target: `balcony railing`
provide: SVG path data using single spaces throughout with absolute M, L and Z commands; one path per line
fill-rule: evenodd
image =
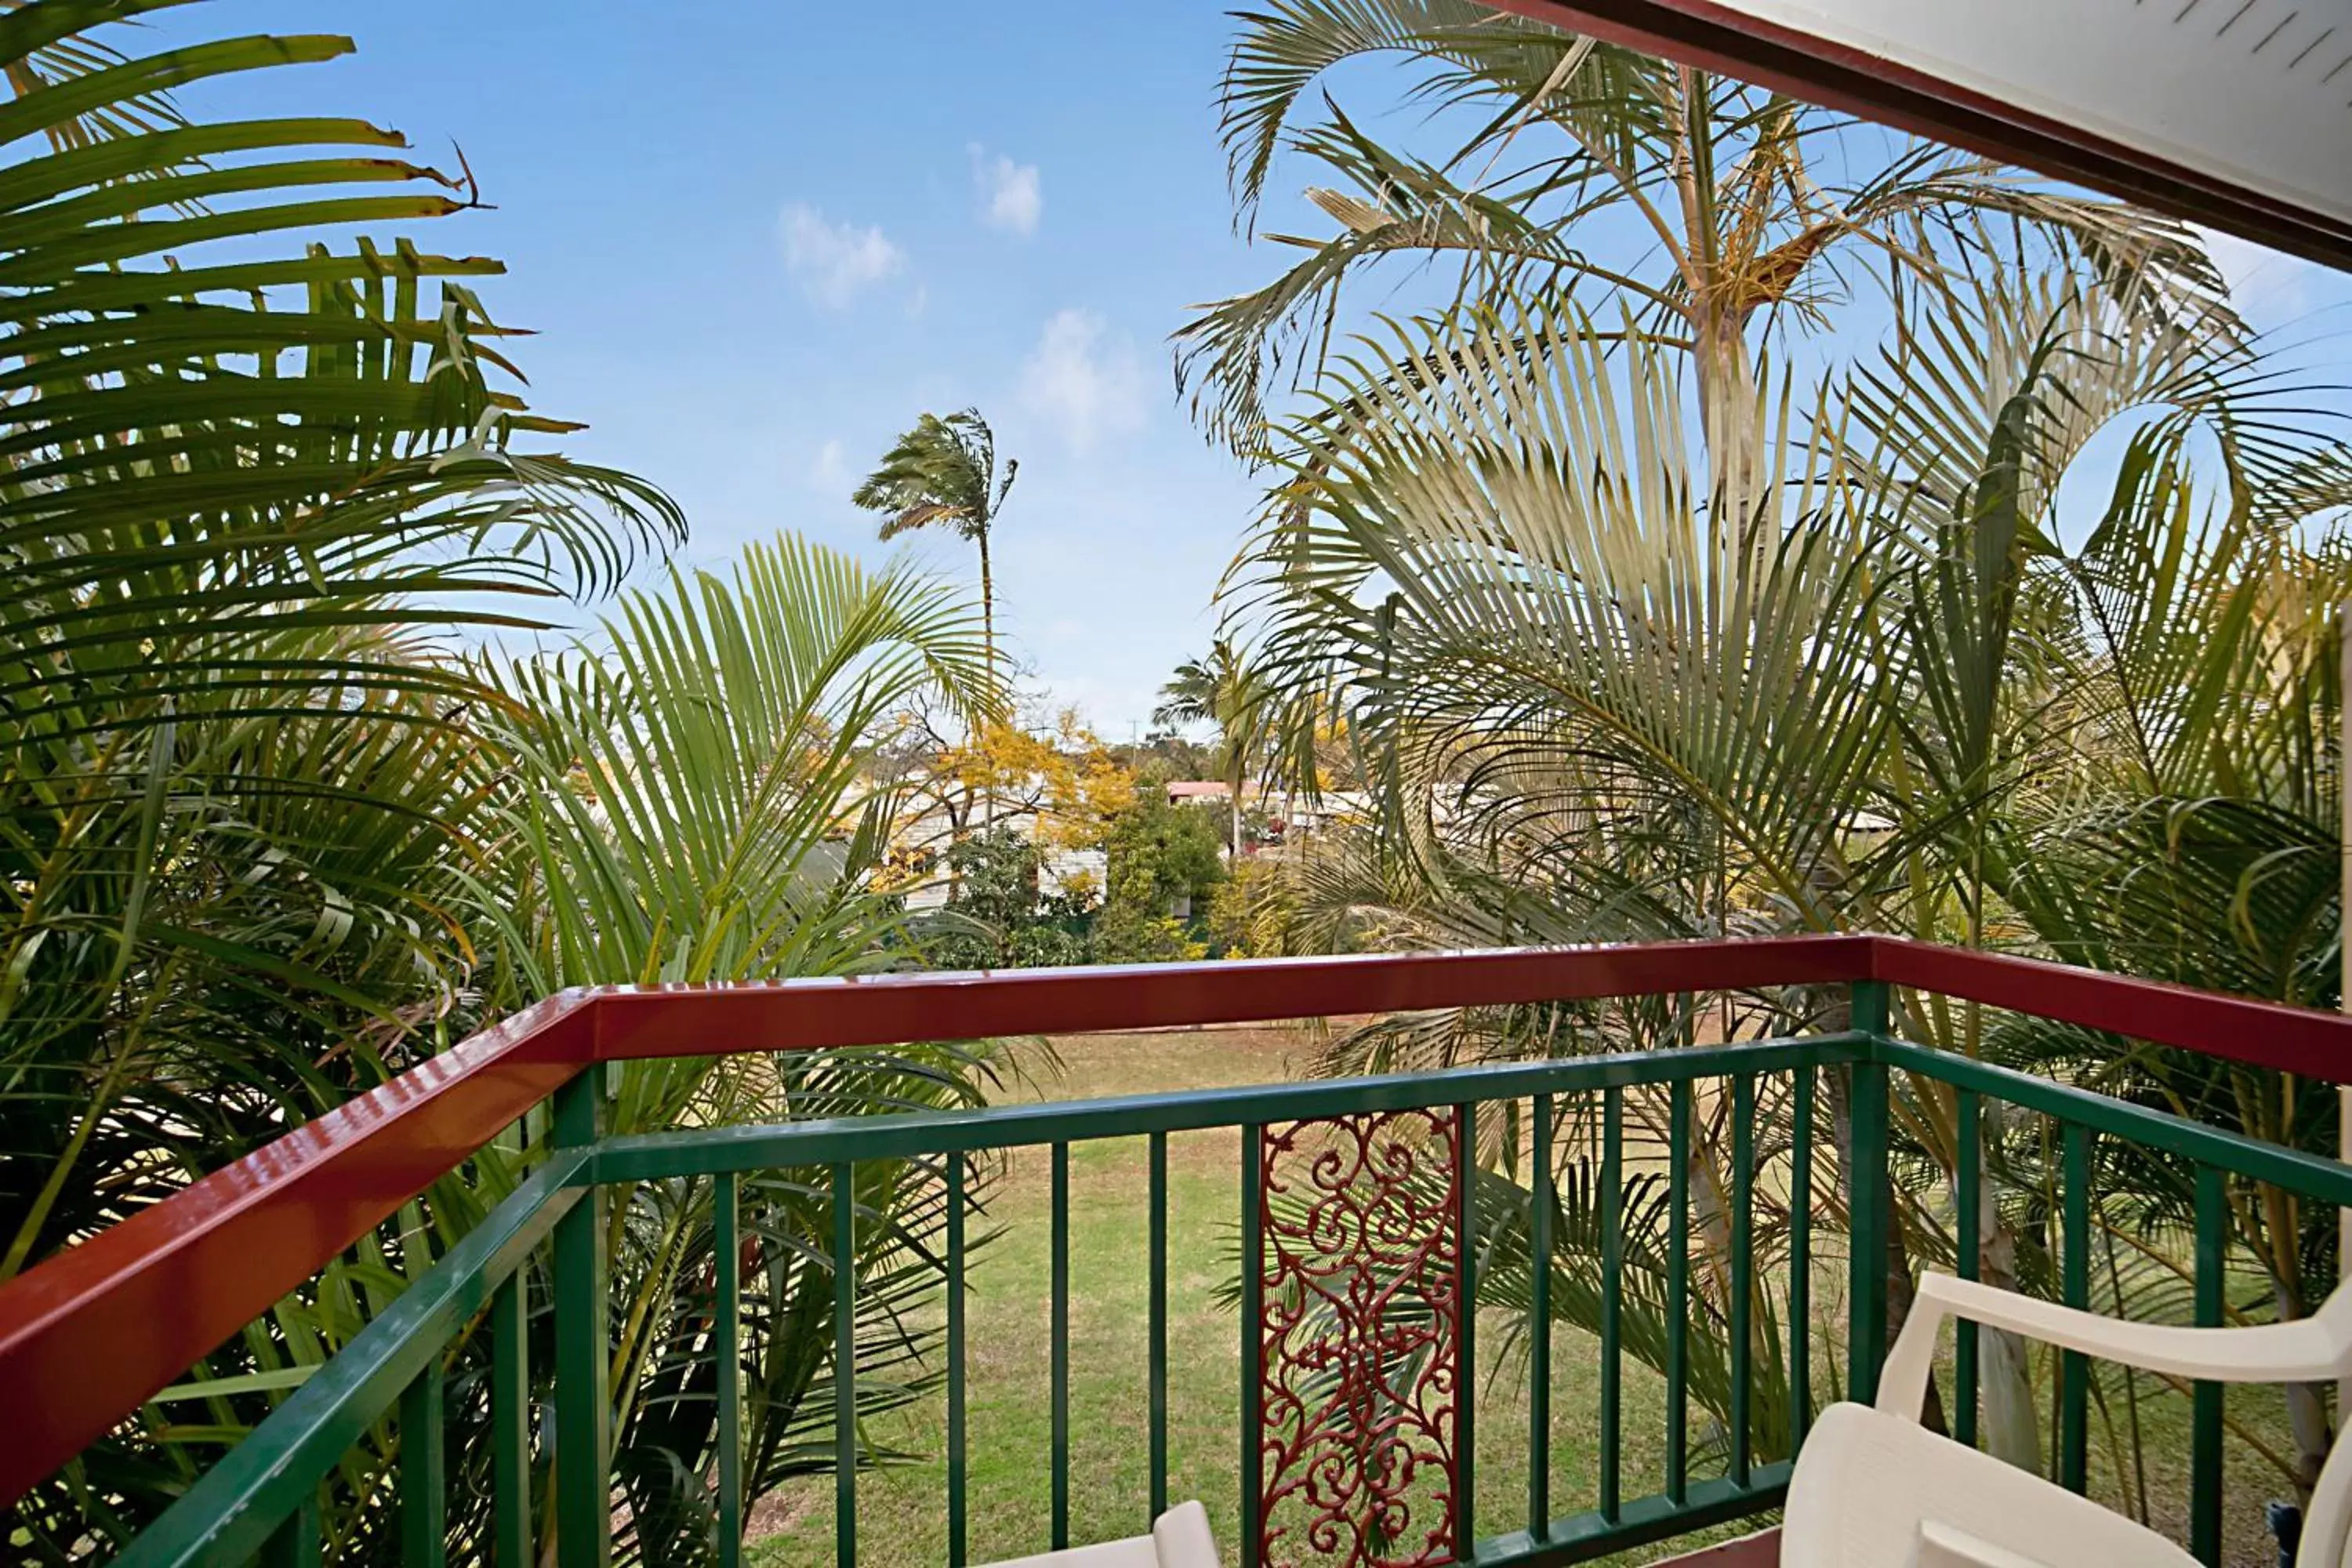
M 1579 1561 L 1765 1512 L 1779 1502 L 1810 1418 L 1826 1397 L 1870 1397 L 1886 1337 L 1890 1078 L 1907 1104 L 1937 1096 L 1957 1127 L 1952 1235 L 1976 1236 L 1987 1184 L 1977 1131 L 1990 1105 L 2016 1106 L 2057 1130 L 2056 1294 L 2077 1306 L 2092 1300 L 2094 1170 L 2104 1142 L 2154 1151 L 2194 1195 L 2194 1320 L 2221 1321 L 2233 1181 L 2330 1205 L 2352 1205 L 2352 1167 L 1907 1042 L 1889 1028 L 1891 989 L 1950 996 L 2327 1080 L 2352 1063 L 2352 1022 L 2330 1016 L 1873 936 L 942 976 L 569 994 L 472 1040 L 0 1289 L 0 1497 L 32 1488 L 437 1180 L 548 1102 L 536 1172 L 212 1468 L 118 1560 L 128 1564 L 319 1562 L 321 1488 L 371 1433 L 398 1451 L 395 1522 L 404 1563 L 554 1561 L 576 1568 L 606 1562 L 614 1521 L 605 1249 L 614 1193 L 671 1182 L 712 1205 L 711 1308 L 692 1331 L 709 1356 L 716 1453 L 709 1556 L 741 1559 L 744 1260 L 740 1185 L 752 1173 L 793 1171 L 828 1215 L 827 1268 L 880 1220 L 873 1172 L 912 1171 L 941 1194 L 947 1555 L 967 1557 L 966 1244 L 980 1163 L 1004 1150 L 1049 1151 L 1051 1436 L 1041 1544 L 1070 1543 L 1070 1150 L 1102 1139 L 1142 1140 L 1148 1170 L 1147 1479 L 1131 1502 L 1136 1529 L 1170 1501 L 1168 1146 L 1172 1134 L 1236 1129 L 1239 1539 L 1227 1545 L 1243 1568 L 1282 1563 L 1538 1564 Z M 1137 1098 L 605 1136 L 604 1062 L 1795 985 L 1847 990 L 1850 1028 L 1802 1037 Z M 1558 1229 L 1570 1211 L 1590 1220 L 1600 1268 L 1594 1494 L 1555 1499 L 1550 1401 Z M 1476 1510 L 1481 1299 L 1525 1331 L 1527 1506 L 1497 1520 Z M 1698 1109 L 1729 1124 L 1720 1334 L 1692 1333 L 1690 1122 Z M 858 1558 L 857 1270 L 831 1267 L 836 1562 Z M 1637 1182 L 1668 1205 L 1661 1333 L 1631 1343 L 1623 1313 L 1625 1202 Z M 2188 1537 L 2200 1561 L 2221 1561 L 2221 1392 L 2200 1385 L 2191 1397 Z M 1630 1359 L 1664 1379 L 1663 1485 L 1629 1496 L 1624 1379 Z M 493 1434 L 485 1506 L 452 1510 L 442 1436 L 453 1398 L 466 1401 Z M 2070 1354 L 2057 1378 L 2055 1472 L 2076 1490 L 2089 1479 L 2090 1372 Z M 1550 1152 L 1571 1121 L 1597 1154 L 1589 1191 L 1563 1204 Z M 1951 1368 L 1954 1436 L 1975 1440 L 1977 1343 L 1963 1327 Z M 1482 1126 L 1525 1161 L 1531 1185 L 1497 1203 L 1477 1159 Z M 1832 1087 L 1843 1104 L 1851 1201 L 1816 1175 Z M 1626 1152 L 1628 1105 L 1664 1126 L 1663 1173 Z M 546 1290 L 554 1324 L 551 1381 L 532 1363 L 529 1292 Z M 1510 1309 L 1495 1304 L 1498 1250 L 1529 1259 Z M 1792 1218 L 1769 1258 L 1753 1246 L 1759 1202 Z M 1786 1137 L 1759 1152 L 1759 1104 Z M 1848 1245 L 1816 1254 L 1817 1220 Z M 1949 1263 L 1972 1277 L 1978 1249 L 1961 1245 Z

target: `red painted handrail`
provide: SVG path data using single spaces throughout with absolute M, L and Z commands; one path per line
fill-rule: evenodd
M 479 1035 L 0 1287 L 0 1409 L 9 1412 L 8 1439 L 0 1448 L 0 1501 L 20 1496 L 586 1066 L 607 1060 L 821 1048 L 930 1038 L 1051 1034 L 1877 979 L 2327 1080 L 2352 1080 L 2352 1018 L 2032 962 L 1863 934 L 1724 942 L 795 981 L 728 987 L 613 988 L 568 992 Z
M 1871 977 L 1915 990 L 1972 1001 L 2326 1082 L 2352 1083 L 2352 1016 L 2234 996 L 2038 961 L 1887 937 L 1871 937 Z

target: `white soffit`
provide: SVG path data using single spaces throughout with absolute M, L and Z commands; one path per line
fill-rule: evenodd
M 2352 229 L 2352 0 L 1735 0 L 1727 8 L 1878 58 L 1996 101 L 2252 191 Z
M 2352 267 L 2352 0 L 1491 0 L 1487 3 L 1761 82 L 2213 224 L 2342 267 Z

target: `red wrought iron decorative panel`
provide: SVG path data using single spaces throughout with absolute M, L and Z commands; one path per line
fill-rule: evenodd
M 1454 1561 L 1457 1456 L 1462 1428 L 1459 1115 L 1454 1108 L 1349 1115 L 1267 1128 L 1261 1148 L 1263 1278 L 1258 1367 L 1261 1397 L 1261 1556 L 1265 1568 L 1317 1561 L 1353 1568 L 1420 1568 Z

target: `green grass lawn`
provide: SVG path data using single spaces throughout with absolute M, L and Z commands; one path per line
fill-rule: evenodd
M 1148 1274 L 1145 1144 L 1138 1139 L 1077 1145 L 1072 1149 L 1071 1541 L 1081 1543 L 1139 1532 L 1148 1526 L 1147 1329 Z M 1049 1153 L 1039 1149 L 1018 1152 L 991 1204 L 986 1227 L 1003 1232 L 975 1258 L 969 1293 L 969 1553 L 980 1564 L 1046 1549 L 1050 1519 Z M 1236 1562 L 1240 1320 L 1216 1298 L 1231 1275 L 1238 1204 L 1239 1133 L 1225 1130 L 1170 1139 L 1170 1497 L 1202 1500 L 1230 1562 Z M 1301 1035 L 1275 1029 L 1069 1037 L 1056 1042 L 1064 1071 L 1027 1093 L 1064 1099 L 1287 1080 L 1307 1045 Z M 944 1396 L 884 1418 L 873 1440 L 929 1457 L 859 1477 L 857 1519 L 862 1568 L 932 1568 L 945 1561 Z M 1476 1525 L 1482 1537 L 1522 1527 L 1528 1510 L 1526 1366 L 1507 1314 L 1481 1313 Z M 1557 1331 L 1552 1384 L 1552 1513 L 1591 1507 L 1597 1483 L 1598 1353 L 1589 1335 Z M 763 1499 L 752 1516 L 753 1560 L 764 1568 L 831 1568 L 835 1545 L 832 1480 L 822 1476 Z M 2152 1522 L 2176 1534 L 2187 1505 L 2187 1402 L 2142 1382 L 2139 1417 L 2156 1457 L 2147 1481 Z M 1661 1489 L 1665 1406 L 1662 1381 L 1629 1357 L 1622 1374 L 1623 1495 L 1630 1500 Z M 2230 1441 L 2230 1562 L 2253 1568 L 2274 1561 L 2261 1530 L 2261 1500 L 2283 1490 L 2258 1457 Z M 2283 1439 L 2275 1390 L 2233 1390 L 2231 1413 Z M 2094 1495 L 2122 1503 L 2097 1412 L 2092 1425 Z M 1610 1560 L 1646 1563 L 1756 1527 L 1759 1520 Z M 1825 1261 L 1816 1311 L 1835 1311 L 1837 1264 Z M 1826 1356 L 1816 1356 L 1816 1379 L 1826 1393 Z
M 1082 1542 L 1139 1532 L 1148 1525 L 1146 1166 L 1141 1139 L 1076 1146 L 1072 1151 L 1071 1540 Z M 1021 1152 L 991 1205 L 990 1224 L 1004 1232 L 975 1261 L 969 1294 L 970 1552 L 977 1563 L 1045 1549 L 1049 1526 L 1049 1158 L 1043 1149 Z M 1239 1134 L 1229 1131 L 1171 1137 L 1170 1165 L 1170 1496 L 1202 1500 L 1228 1551 L 1237 1537 L 1239 1316 L 1216 1300 L 1230 1274 L 1238 1202 Z M 1286 1080 L 1303 1041 L 1288 1031 L 1206 1032 L 1062 1039 L 1063 1077 L 1043 1087 L 1055 1099 Z M 936 1564 L 945 1560 L 944 1399 L 894 1415 L 877 1438 L 932 1458 L 859 1477 L 860 1563 L 881 1568 Z M 1477 1472 L 1480 1532 L 1496 1533 L 1524 1524 L 1528 1500 L 1525 1365 L 1507 1346 L 1508 1322 L 1483 1314 Z M 1589 1338 L 1566 1332 L 1557 1337 L 1553 1390 L 1553 1512 L 1589 1507 L 1596 1482 L 1598 1356 Z M 833 1482 L 819 1477 L 771 1497 L 755 1514 L 756 1560 L 770 1568 L 823 1568 L 834 1561 Z M 1624 1377 L 1624 1489 L 1629 1498 L 1657 1489 L 1663 1471 L 1664 1389 L 1643 1367 L 1629 1363 Z M 1623 1559 L 1636 1563 L 1666 1553 L 1664 1548 Z

